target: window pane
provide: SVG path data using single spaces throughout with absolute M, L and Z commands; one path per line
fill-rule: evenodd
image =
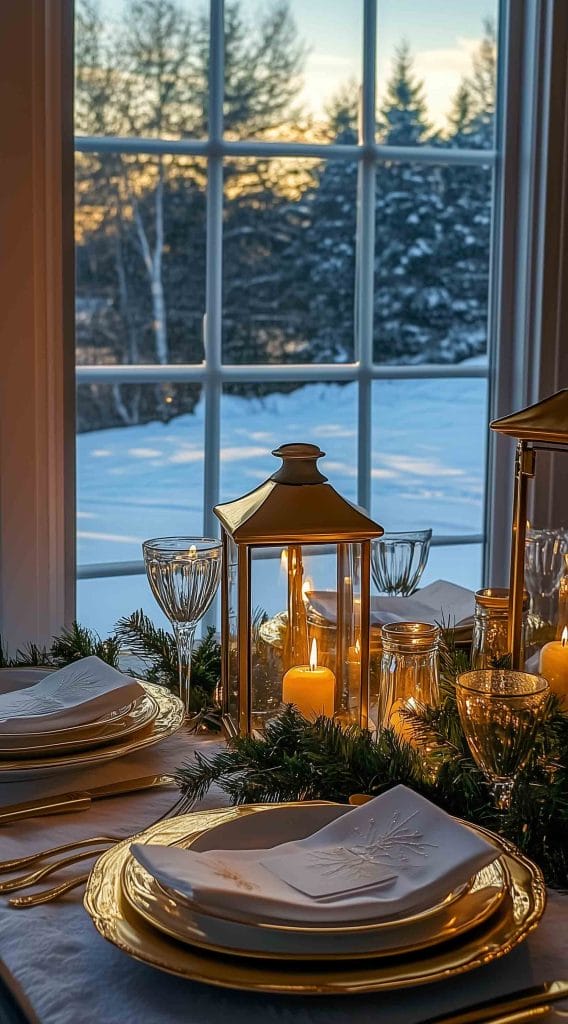
M 482 570 L 483 548 L 482 544 L 471 544 L 467 545 L 443 546 L 431 547 L 428 562 L 420 583 L 421 588 L 440 579 L 444 579 L 462 586 L 474 591 L 482 587 Z
M 191 136 L 200 138 L 207 134 L 208 37 L 209 33 L 208 3 L 197 0 L 99 0 L 98 4 L 77 0 L 75 19 L 75 134 L 92 136 L 155 137 L 174 139 Z
M 397 531 L 432 528 L 435 535 L 483 533 L 483 518 L 487 433 L 487 381 L 478 379 L 433 380 L 383 380 L 373 382 L 372 471 L 372 508 L 374 517 L 388 530 Z
M 357 141 L 358 102 L 361 79 L 363 0 L 289 0 L 289 4 L 271 4 L 257 0 L 242 0 L 225 6 L 225 93 L 224 114 L 226 136 L 232 139 L 261 138 L 270 140 L 353 143 Z
M 238 394 L 236 386 L 227 386 L 222 399 L 221 422 L 221 501 L 228 501 L 254 489 L 278 468 L 280 461 L 271 456 L 271 450 L 283 443 L 298 441 L 318 444 L 328 455 L 319 465 L 332 484 L 348 499 L 357 500 L 357 385 L 315 384 L 302 387 L 283 385 L 279 391 L 273 384 L 268 389 L 255 385 L 246 385 L 248 395 Z
M 141 545 L 143 540 L 152 536 L 201 533 L 203 520 L 203 407 L 200 385 L 160 385 L 81 385 L 78 390 L 77 483 L 77 535 L 79 564 L 107 561 L 138 560 L 142 558 Z M 83 425 L 94 423 L 101 429 L 85 429 Z M 135 425 L 126 425 L 130 417 Z
M 151 592 L 145 574 L 133 576 L 78 580 L 77 585 L 77 619 L 79 623 L 97 631 L 103 637 L 110 634 L 119 619 L 141 608 L 147 614 L 155 625 L 164 628 L 170 628 Z
M 377 166 L 374 349 L 375 361 L 383 363 L 453 363 L 486 357 L 487 343 L 492 194 L 492 173 L 490 168 L 475 166 L 434 166 L 418 164 L 392 163 Z
M 470 0 L 466 4 L 448 0 L 381 0 L 378 4 L 377 49 L 377 138 L 383 144 L 400 145 L 442 144 L 462 148 L 491 148 L 494 143 L 494 119 L 496 88 L 496 28 L 498 12 L 498 0 Z
M 205 306 L 205 213 L 206 167 L 204 160 L 184 158 L 77 154 L 76 175 L 76 309 L 77 361 L 81 364 L 195 363 L 203 360 L 202 323 Z
M 223 284 L 223 358 L 228 363 L 301 363 L 353 361 L 354 355 L 354 297 L 357 165 L 353 161 L 275 160 L 243 160 L 225 165 L 225 184 Z

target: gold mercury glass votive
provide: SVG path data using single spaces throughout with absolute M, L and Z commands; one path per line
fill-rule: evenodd
M 430 623 L 414 622 L 402 622 L 383 626 L 378 709 L 378 727 L 393 727 L 403 738 L 410 740 L 412 736 L 412 728 L 404 716 L 404 708 L 411 710 L 421 704 L 434 705 L 439 701 L 439 643 L 441 632 L 439 627 Z

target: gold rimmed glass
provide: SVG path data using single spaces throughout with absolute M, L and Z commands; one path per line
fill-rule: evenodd
M 526 763 L 531 751 L 537 729 L 541 721 L 549 688 L 547 681 L 541 676 L 517 671 L 496 669 L 467 672 L 458 677 L 456 688 L 457 703 L 462 725 L 470 751 L 476 763 L 490 782 L 496 806 L 501 812 L 510 809 L 512 792 L 517 775 Z
M 178 653 L 180 695 L 187 715 L 190 711 L 191 659 L 196 626 L 210 606 L 219 585 L 222 560 L 222 546 L 220 542 L 210 538 L 182 536 L 151 539 L 142 544 L 147 577 L 154 597 L 172 625 L 176 639 Z

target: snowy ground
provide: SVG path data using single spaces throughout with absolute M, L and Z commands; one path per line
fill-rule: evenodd
M 487 432 L 486 383 L 483 379 L 375 381 L 373 387 L 372 470 L 372 514 L 388 530 L 433 527 L 435 535 L 481 533 Z M 142 540 L 152 536 L 202 533 L 203 439 L 203 404 L 194 413 L 169 422 L 78 435 L 78 563 L 140 559 Z M 355 385 L 318 384 L 306 386 L 288 395 L 273 395 L 263 400 L 224 396 L 222 409 L 221 500 L 229 500 L 253 488 L 275 469 L 276 463 L 269 453 L 273 447 L 290 440 L 314 441 L 329 454 L 321 465 L 333 484 L 347 497 L 356 499 L 357 450 L 357 393 Z M 160 618 L 143 576 L 79 582 L 78 615 L 80 621 L 106 633 L 120 615 L 142 606 L 156 619 Z M 423 582 L 442 577 L 472 587 L 480 585 L 481 549 L 476 545 L 433 548 Z

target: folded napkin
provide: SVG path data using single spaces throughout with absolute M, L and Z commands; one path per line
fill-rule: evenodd
M 232 911 L 251 920 L 294 921 L 315 925 L 395 918 L 437 903 L 496 858 L 498 852 L 493 845 L 408 788 L 400 785 L 362 806 L 352 809 L 308 838 L 266 849 L 246 850 L 216 850 L 200 853 L 175 847 L 135 844 L 130 847 L 133 857 L 162 884 L 208 911 L 226 914 Z M 251 826 L 262 827 L 262 816 L 251 816 Z
M 27 734 L 68 728 L 89 723 L 140 698 L 144 692 L 142 687 L 133 679 L 112 668 L 95 655 L 81 660 L 47 675 L 35 685 L 24 689 L 0 694 L 0 735 Z
M 475 608 L 475 596 L 473 592 L 458 585 L 442 580 L 438 580 L 409 597 L 389 596 L 372 596 L 371 601 L 371 625 L 391 624 L 402 621 L 413 621 L 437 623 L 443 621 L 452 627 L 462 630 L 472 627 Z M 336 618 L 336 593 L 332 591 L 314 591 L 309 593 L 309 608 L 328 623 L 335 624 Z

